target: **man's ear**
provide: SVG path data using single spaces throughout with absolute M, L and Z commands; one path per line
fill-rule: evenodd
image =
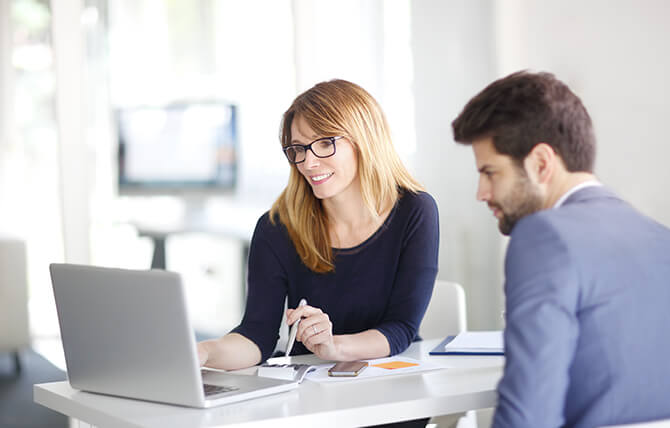
M 555 173 L 556 163 L 560 162 L 559 158 L 553 148 L 547 143 L 542 142 L 537 144 L 536 144 L 524 160 L 524 165 L 528 174 L 541 184 L 547 183 Z

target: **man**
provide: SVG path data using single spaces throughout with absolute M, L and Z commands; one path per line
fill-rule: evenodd
M 551 74 L 519 72 L 494 82 L 471 100 L 452 124 L 456 142 L 472 146 L 480 177 L 476 199 L 486 202 L 498 220 L 500 232 L 510 237 L 505 264 L 506 324 L 505 333 L 506 364 L 503 377 L 498 387 L 499 397 L 493 427 L 593 427 L 670 418 L 670 230 L 637 212 L 598 182 L 593 173 L 595 142 L 590 118 L 579 98 Z

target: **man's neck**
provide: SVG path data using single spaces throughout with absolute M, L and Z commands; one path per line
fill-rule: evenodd
M 566 193 L 573 188 L 585 182 L 597 180 L 594 174 L 585 172 L 565 172 L 563 176 L 559 179 L 553 189 L 549 189 L 548 195 L 543 208 L 545 209 L 553 207 L 558 200 Z

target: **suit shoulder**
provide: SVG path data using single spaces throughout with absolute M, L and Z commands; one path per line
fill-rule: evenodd
M 544 210 L 526 216 L 519 220 L 514 227 L 510 235 L 510 249 L 514 248 L 518 251 L 522 251 L 534 248 L 537 246 L 549 244 L 553 242 L 563 241 L 566 230 L 571 228 L 565 225 L 561 218 L 556 216 L 555 210 Z
M 571 229 L 572 225 L 582 225 L 590 220 L 583 207 L 574 205 L 567 205 L 557 209 L 545 209 L 526 216 L 519 220 L 512 231 L 512 235 L 517 234 L 522 234 L 530 232 L 537 233 L 539 229 L 553 230 L 557 233 Z

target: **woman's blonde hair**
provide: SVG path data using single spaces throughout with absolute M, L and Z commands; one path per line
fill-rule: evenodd
M 375 99 L 359 85 L 343 80 L 332 80 L 318 84 L 297 97 L 283 116 L 280 128 L 280 140 L 283 148 L 291 144 L 291 124 L 295 118 L 300 117 L 320 136 L 344 136 L 351 141 L 355 148 L 358 160 L 358 172 L 362 197 L 372 215 L 378 216 L 388 207 L 396 203 L 402 190 L 416 192 L 424 189 L 406 170 L 394 148 L 385 116 Z M 277 215 L 288 231 L 290 237 L 303 263 L 314 272 L 322 273 L 334 271 L 334 263 L 328 227 L 328 220 L 320 199 L 315 197 L 309 184 L 295 165 L 291 165 L 289 183 L 271 208 L 270 219 L 274 224 Z

